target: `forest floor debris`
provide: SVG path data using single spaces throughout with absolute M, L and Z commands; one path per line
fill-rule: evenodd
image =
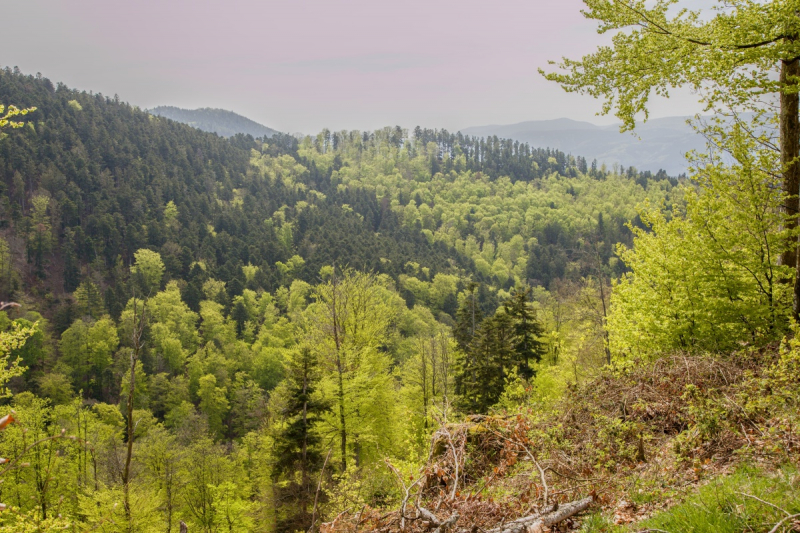
M 457 532 L 491 533 L 577 529 L 582 523 L 579 513 L 587 510 L 605 515 L 616 526 L 633 525 L 680 502 L 690 491 L 716 477 L 734 472 L 739 465 L 751 464 L 768 471 L 784 464 L 798 464 L 800 441 L 797 401 L 800 397 L 800 357 L 795 349 L 775 345 L 759 350 L 746 349 L 725 357 L 677 354 L 623 371 L 607 372 L 592 382 L 570 390 L 556 407 L 545 412 L 529 409 L 522 413 L 471 416 L 458 423 L 443 424 L 432 437 L 429 458 L 416 479 L 406 483 L 397 475 L 407 494 L 402 505 L 340 517 L 335 524 L 326 524 L 326 531 L 380 531 L 388 533 Z M 544 518 L 564 510 L 572 510 L 576 510 L 549 524 Z

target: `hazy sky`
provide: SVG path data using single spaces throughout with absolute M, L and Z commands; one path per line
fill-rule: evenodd
M 595 118 L 599 105 L 589 97 L 566 94 L 560 87 L 544 80 L 536 71 L 551 59 L 580 57 L 605 40 L 596 34 L 594 23 L 583 18 L 581 0 L 406 0 L 398 3 L 379 0 L 69 0 L 4 0 L 2 14 L 5 24 L 0 36 L 0 65 L 19 66 L 25 73 L 37 73 L 76 88 L 115 95 L 143 108 L 165 105 L 227 108 L 281 131 L 312 133 L 323 129 L 372 129 L 388 125 L 443 127 L 454 131 L 463 127 L 565 117 L 599 123 L 616 122 L 613 118 Z M 654 105 L 654 116 L 685 115 L 698 110 L 687 92 Z

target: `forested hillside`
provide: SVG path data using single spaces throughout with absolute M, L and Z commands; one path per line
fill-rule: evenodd
M 379 531 L 389 533 L 542 531 L 549 526 L 597 531 L 627 531 L 639 522 L 655 530 L 758 531 L 796 528 L 800 345 L 795 337 L 800 307 L 795 265 L 798 234 L 790 179 L 797 162 L 784 152 L 786 131 L 766 110 L 707 125 L 708 154 L 694 154 L 690 180 L 628 168 L 613 171 L 581 157 L 496 137 L 478 138 L 437 130 L 322 131 L 316 136 L 220 137 L 108 98 L 6 69 L 0 75 L 0 117 L 0 392 L 1 532 L 84 531 L 120 532 Z M 616 75 L 623 90 L 630 78 L 606 67 L 602 55 L 551 78 L 574 90 L 593 90 L 592 77 Z M 617 16 L 619 7 L 597 1 L 598 18 Z M 623 107 L 620 119 L 633 122 L 637 108 Z
M 669 208 L 681 199 L 676 180 L 630 169 L 620 176 L 583 159 L 498 138 L 478 139 L 438 130 L 388 128 L 373 132 L 328 132 L 301 139 L 280 135 L 264 139 L 238 135 L 229 140 L 144 112 L 120 101 L 7 70 L 0 72 L 0 101 L 36 110 L 0 141 L 2 300 L 21 304 L 0 313 L 12 366 L 4 389 L 16 423 L 3 432 L 0 454 L 31 463 L 3 481 L 0 500 L 15 508 L 3 527 L 86 527 L 112 530 L 121 523 L 142 531 L 177 530 L 181 520 L 193 531 L 295 531 L 327 519 L 356 503 L 374 505 L 397 497 L 384 458 L 411 466 L 425 455 L 430 432 L 445 418 L 517 405 L 535 376 L 544 384 L 533 394 L 540 402 L 556 396 L 570 382 L 589 380 L 607 360 L 603 329 L 610 282 L 626 269 L 613 255 L 615 242 L 632 243 L 628 220 L 640 225 L 635 206 L 646 199 Z M 32 440 L 42 440 L 34 456 L 24 451 Z
M 192 126 L 203 131 L 216 133 L 223 137 L 232 137 L 238 134 L 250 135 L 256 138 L 261 137 L 271 137 L 279 132 L 233 112 L 221 109 L 205 108 L 192 110 L 169 106 L 159 106 L 146 111 L 154 115 L 163 117 Z
M 800 531 L 800 144 L 800 25 L 796 0 L 729 0 L 710 11 L 680 0 L 584 0 L 584 15 L 611 39 L 581 60 L 562 59 L 539 72 L 569 92 L 593 96 L 628 129 L 637 129 L 656 97 L 686 88 L 708 114 L 692 124 L 707 144 L 687 156 L 688 178 L 602 165 L 583 157 L 492 136 L 481 138 L 435 129 L 321 132 L 314 136 L 220 137 L 108 98 L 7 69 L 0 71 L 0 533 L 85 532 L 527 533 L 544 531 L 771 533 Z

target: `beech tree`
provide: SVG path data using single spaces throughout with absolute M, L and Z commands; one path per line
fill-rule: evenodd
M 391 361 L 381 348 L 387 340 L 388 331 L 401 305 L 400 300 L 387 289 L 388 281 L 385 276 L 357 272 L 349 269 L 339 272 L 326 266 L 321 274 L 329 280 L 316 286 L 314 296 L 315 302 L 308 307 L 309 339 L 323 361 L 323 376 L 320 386 L 323 399 L 332 403 L 334 413 L 326 421 L 338 435 L 341 471 L 347 470 L 349 456 L 353 454 L 357 466 L 366 454 L 365 444 L 390 447 L 392 441 L 389 435 L 391 428 L 387 421 L 391 419 L 393 383 L 390 374 Z
M 15 117 L 27 115 L 27 114 L 36 110 L 36 108 L 34 107 L 24 109 L 20 109 L 13 105 L 9 105 L 6 109 L 5 105 L 0 104 L 0 129 L 11 128 L 21 128 L 24 124 L 23 122 L 14 120 Z
M 777 259 L 788 243 L 786 228 L 781 229 L 782 216 L 779 210 L 783 196 L 774 192 L 775 183 L 762 169 L 764 165 L 753 159 L 754 141 L 741 128 L 734 126 L 727 144 L 736 163 L 726 166 L 717 158 L 710 159 L 696 178 L 696 188 L 687 190 L 685 214 L 671 219 L 652 207 L 643 211 L 641 217 L 649 229 L 634 228 L 635 246 L 631 249 L 619 244 L 617 252 L 632 272 L 624 275 L 613 291 L 608 322 L 610 350 L 618 356 L 654 355 L 671 350 L 732 350 L 742 341 L 775 340 L 788 330 L 791 302 L 791 287 L 779 281 L 791 277 L 791 267 L 777 264 Z
M 623 121 L 623 129 L 633 129 L 637 118 L 643 115 L 646 121 L 650 95 L 669 96 L 670 89 L 685 86 L 696 90 L 707 111 L 731 113 L 736 119 L 743 110 L 757 113 L 752 130 L 765 126 L 765 120 L 778 127 L 780 166 L 784 192 L 783 207 L 786 227 L 792 231 L 797 225 L 800 176 L 800 19 L 797 15 L 800 4 L 795 0 L 725 0 L 712 12 L 685 8 L 690 2 L 678 0 L 584 0 L 586 17 L 599 22 L 599 33 L 615 32 L 610 46 L 604 46 L 579 60 L 562 59 L 560 72 L 543 73 L 547 79 L 560 83 L 567 91 L 588 94 L 603 100 L 603 114 L 613 113 Z M 782 255 L 782 264 L 798 266 L 796 235 L 790 231 L 794 243 Z M 794 315 L 800 314 L 800 277 L 795 272 Z M 778 115 L 764 119 L 777 99 Z

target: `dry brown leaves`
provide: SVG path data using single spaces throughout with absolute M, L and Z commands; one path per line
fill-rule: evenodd
M 542 510 L 555 503 L 571 501 L 590 494 L 622 524 L 638 521 L 657 510 L 658 504 L 636 507 L 626 495 L 633 485 L 647 478 L 680 489 L 731 468 L 742 456 L 742 450 L 759 451 L 777 445 L 800 450 L 800 435 L 790 420 L 771 419 L 755 416 L 740 404 L 741 391 L 777 359 L 777 345 L 757 351 L 748 351 L 723 357 L 678 354 L 638 367 L 624 375 L 606 374 L 591 383 L 569 391 L 563 400 L 549 415 L 470 416 L 462 423 L 443 426 L 433 435 L 430 458 L 422 473 L 418 491 L 409 501 L 404 522 L 399 510 L 368 509 L 338 517 L 336 525 L 327 524 L 327 531 L 406 533 L 419 533 L 432 530 L 431 524 L 420 518 L 415 503 L 432 512 L 441 522 L 457 513 L 459 517 L 454 529 L 479 532 Z M 702 428 L 715 422 L 706 411 L 719 410 L 726 423 L 704 435 Z M 676 452 L 677 435 L 684 437 L 684 449 Z

